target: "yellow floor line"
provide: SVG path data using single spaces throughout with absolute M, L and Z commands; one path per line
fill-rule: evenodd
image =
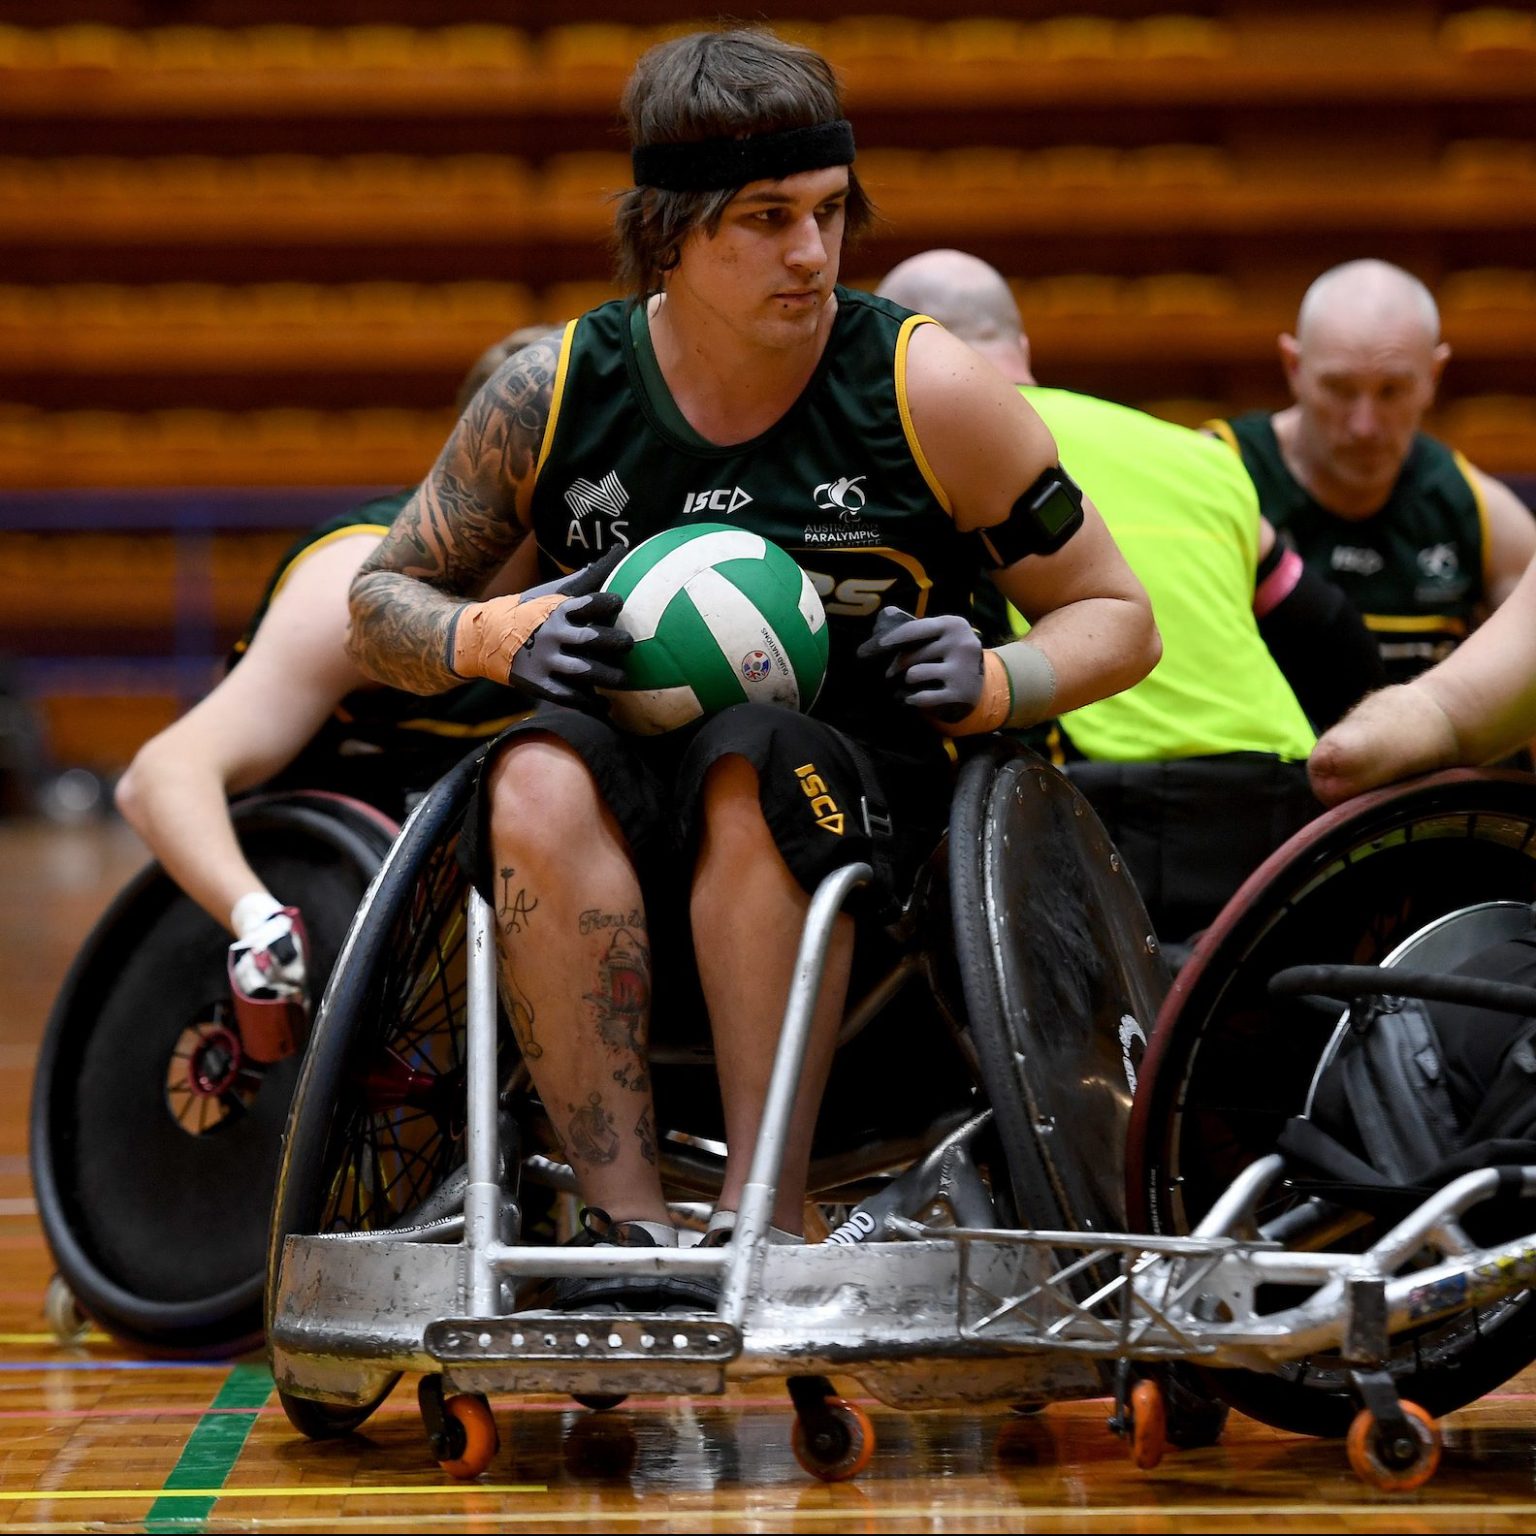
M 1412 1509 L 1416 1521 L 1432 1516 L 1495 1516 L 1501 1520 L 1536 1512 L 1536 1504 L 1488 1504 L 1468 1501 L 1463 1504 L 1405 1504 L 1389 1497 L 1375 1503 L 1362 1487 L 1359 1500 L 1329 1504 L 1083 1504 L 880 1504 L 864 1494 L 854 1501 L 863 1517 L 909 1521 L 946 1521 L 1004 1514 L 1013 1522 L 1040 1519 L 1214 1519 L 1226 1513 L 1250 1519 L 1269 1514 L 1304 1521 L 1312 1515 L 1399 1518 Z M 76 1499 L 332 1499 L 374 1495 L 465 1498 L 503 1493 L 549 1493 L 543 1482 L 463 1482 L 452 1487 L 311 1487 L 305 1484 L 287 1488 L 178 1488 L 174 1491 L 67 1488 L 49 1493 L 0 1493 L 0 1499 L 13 1502 Z M 498 1510 L 491 1517 L 476 1510 L 475 1519 L 498 1519 L 516 1524 L 572 1525 L 585 1524 L 631 1525 L 676 1519 L 676 1510 Z M 824 1508 L 796 1508 L 790 1521 L 830 1521 L 849 1518 L 849 1502 Z M 348 1522 L 390 1522 L 411 1527 L 413 1515 L 349 1514 Z M 263 1525 L 293 1525 L 313 1531 L 313 1514 L 266 1520 Z M 698 1513 L 721 1519 L 747 1511 L 728 1506 Z M 420 1515 L 421 1521 L 462 1521 L 462 1514 Z M 806 1480 L 805 1487 L 779 1490 L 794 1496 L 817 1485 Z M 759 1496 L 763 1488 L 743 1488 L 743 1495 Z M 344 1516 L 327 1516 L 327 1526 Z M 859 1485 L 850 1484 L 849 1491 L 860 1494 Z
M 544 1484 L 479 1484 L 466 1482 L 449 1486 L 424 1485 L 380 1486 L 358 1485 L 314 1486 L 305 1484 L 264 1488 L 224 1487 L 176 1489 L 70 1489 L 64 1490 L 0 1491 L 0 1501 L 12 1503 L 36 1501 L 65 1501 L 147 1499 L 251 1499 L 413 1495 L 425 1497 L 460 1496 L 468 1493 L 509 1494 L 543 1493 L 550 1491 Z

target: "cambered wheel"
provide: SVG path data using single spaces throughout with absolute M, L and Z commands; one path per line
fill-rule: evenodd
M 1302 1112 L 1316 1066 L 1333 1033 L 1337 1016 L 1311 1010 L 1299 999 L 1270 999 L 1267 986 L 1273 974 L 1295 964 L 1378 964 L 1401 942 L 1437 918 L 1486 901 L 1536 899 L 1536 781 L 1524 773 L 1455 770 L 1365 796 L 1321 817 L 1285 844 L 1249 879 L 1202 938 L 1163 1006 L 1140 1070 L 1127 1145 L 1127 1205 L 1130 1229 L 1186 1235 L 1241 1169 L 1272 1150 L 1286 1118 Z M 1536 1301 L 1530 1291 L 1431 1324 L 1395 1340 L 1387 1367 L 1399 1390 L 1440 1416 L 1487 1394 L 1536 1356 Z M 1312 1435 L 1345 1436 L 1357 1411 L 1349 1368 L 1334 1355 L 1316 1355 L 1264 1373 L 1236 1370 L 1203 1372 L 1218 1395 L 1241 1411 L 1275 1427 Z M 1292 1199 L 1282 1191 L 1258 1213 L 1261 1224 L 1284 1213 Z M 1299 1297 L 1260 1294 L 1260 1305 L 1285 1306 Z M 1350 1240 L 1364 1244 L 1381 1230 L 1367 1226 Z
M 1155 1380 L 1141 1379 L 1133 1385 L 1130 1395 L 1130 1440 L 1133 1463 L 1141 1470 L 1150 1471 L 1160 1464 L 1167 1447 L 1167 1411 L 1162 1389 Z
M 244 1059 L 226 977 L 229 935 L 182 892 L 158 864 L 150 864 L 121 892 L 82 946 L 58 995 L 40 1048 L 31 1106 L 30 1161 L 39 1215 L 60 1274 L 85 1311 L 114 1335 L 162 1354 L 236 1354 L 260 1340 L 264 1242 L 283 1125 L 299 1065 L 296 1057 L 259 1067 Z M 268 887 L 301 905 L 311 944 L 311 978 L 323 986 L 357 905 L 393 836 L 393 823 L 360 802 L 317 792 L 252 797 L 230 809 L 245 854 Z
M 1142 1042 L 1168 986 L 1141 899 L 1087 801 L 1063 775 L 1029 751 L 1000 747 L 979 751 L 964 764 L 954 797 L 949 834 L 949 875 L 955 942 L 967 1018 L 1008 1176 L 993 1179 L 994 1195 L 1011 1225 L 1048 1229 L 1125 1230 L 1121 1168 L 1133 1044 Z M 1082 1275 L 1084 1292 L 1112 1276 Z
M 318 1012 L 290 1111 L 273 1205 L 268 1257 L 268 1325 L 277 1294 L 286 1236 L 384 1229 L 402 1223 L 464 1162 L 466 885 L 456 863 L 457 827 L 479 757 L 473 755 L 444 777 L 412 815 L 354 920 L 341 959 Z M 387 1395 L 397 1377 L 391 1375 L 366 1404 L 340 1406 L 279 1392 L 290 1419 L 303 1434 L 344 1433 L 360 1424 Z
M 858 1476 L 868 1465 L 875 1449 L 875 1434 L 872 1423 L 863 1409 L 839 1397 L 831 1396 L 822 1399 L 817 1407 L 798 1412 L 792 1430 L 791 1445 L 799 1466 L 825 1483 L 845 1481 Z
M 1416 1490 L 1429 1482 L 1438 1468 L 1442 1452 L 1442 1437 L 1436 1420 L 1418 1404 L 1403 1400 L 1400 1404 L 1411 1431 L 1411 1437 L 1389 1439 L 1369 1408 L 1361 1408 L 1347 1434 L 1346 1447 L 1351 1467 L 1362 1480 L 1374 1489 L 1387 1492 L 1406 1492 Z

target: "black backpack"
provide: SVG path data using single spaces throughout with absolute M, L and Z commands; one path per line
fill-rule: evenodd
M 1536 934 L 1536 919 L 1521 936 L 1483 948 L 1446 974 L 1345 967 L 1306 968 L 1318 991 L 1353 991 L 1348 1030 L 1315 1083 L 1309 1114 L 1288 1120 L 1278 1141 L 1298 1193 L 1315 1193 L 1390 1217 L 1404 1213 L 1428 1194 L 1468 1170 L 1536 1166 Z

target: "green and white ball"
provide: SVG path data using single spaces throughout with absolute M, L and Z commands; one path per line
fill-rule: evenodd
M 828 666 L 828 637 L 824 607 L 807 574 L 780 547 L 752 532 L 722 524 L 694 524 L 658 533 L 635 547 L 612 571 L 603 589 L 621 595 L 625 602 L 617 623 L 636 640 L 624 663 L 627 687 L 608 692 L 614 723 L 637 734 L 658 735 L 736 704 L 759 701 L 803 711 L 813 705 Z

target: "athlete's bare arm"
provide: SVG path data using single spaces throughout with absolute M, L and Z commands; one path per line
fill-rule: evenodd
M 352 584 L 349 654 L 368 677 L 422 695 L 443 691 L 463 680 L 449 667 L 447 652 L 456 612 L 527 539 L 528 505 L 540 449 L 551 408 L 559 350 L 558 336 L 532 343 L 509 359 L 477 394 L 453 430 L 434 467 Z
M 1005 521 L 1018 498 L 1058 457 L 1053 437 L 1037 413 L 1008 381 L 973 350 L 937 326 L 921 326 L 912 335 L 908 361 L 908 395 L 914 430 L 937 480 L 946 490 L 957 525 L 967 531 Z M 1132 686 L 1151 670 L 1162 651 L 1147 596 L 1091 502 L 1085 501 L 1085 524 L 1054 556 L 1026 558 L 993 575 L 998 588 L 1031 623 L 1030 641 L 1046 653 L 1056 677 L 1051 712 L 1061 713 Z
M 1536 553 L 1536 517 L 1508 487 L 1477 469 L 1471 467 L 1471 474 L 1486 512 L 1487 534 L 1484 558 L 1484 585 L 1490 610 L 1498 607 L 1511 595 Z
M 344 696 L 367 682 L 344 652 L 347 587 L 361 560 L 377 545 L 377 534 L 361 532 L 311 552 L 295 567 L 276 594 L 243 659 L 200 703 L 141 747 L 115 790 L 118 808 L 181 887 L 220 923 L 227 923 L 234 902 L 263 883 L 244 857 L 230 820 L 226 797 L 262 782 L 292 761 Z
M 1407 684 L 1373 693 L 1320 739 L 1308 763 L 1314 791 L 1326 803 L 1336 803 L 1370 788 L 1415 774 L 1453 765 L 1485 763 L 1503 756 L 1536 736 L 1536 564 L 1530 565 L 1506 603 L 1447 659 Z

